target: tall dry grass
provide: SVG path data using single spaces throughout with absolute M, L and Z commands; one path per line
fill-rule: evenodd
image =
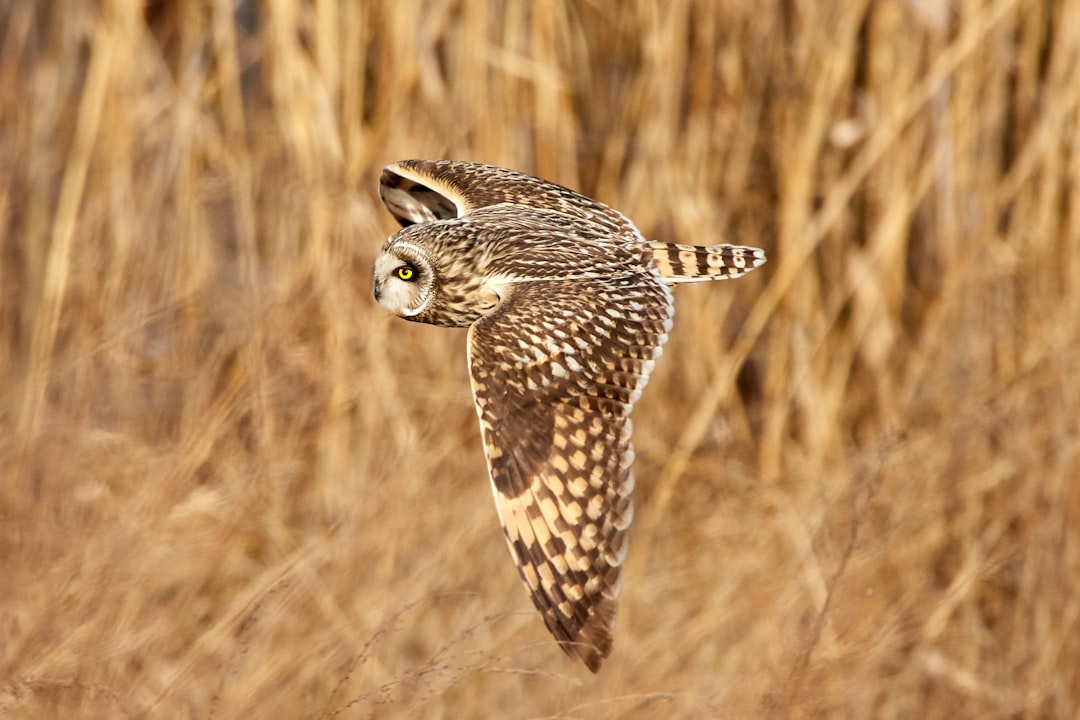
M 703 0 L 498 3 L 178 0 L 174 2 L 6 0 L 0 33 L 0 716 L 16 718 L 716 717 L 1075 718 L 1080 711 L 1080 27 L 1078 0 L 762 4 Z M 738 283 L 679 289 L 676 331 L 636 415 L 638 506 L 613 657 L 595 678 L 560 654 L 526 599 L 497 529 L 467 384 L 462 333 L 398 322 L 370 299 L 370 262 L 393 225 L 373 191 L 381 165 L 404 157 L 454 157 L 516 167 L 580 189 L 627 212 L 649 236 L 705 244 L 727 240 L 766 247 L 771 263 Z

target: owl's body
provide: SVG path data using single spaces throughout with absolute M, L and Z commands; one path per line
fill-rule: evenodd
M 723 245 L 706 248 L 647 241 L 623 214 L 568 189 L 509 170 L 470 163 L 413 160 L 386 167 L 380 183 L 380 196 L 405 228 L 389 238 L 375 264 L 374 292 L 380 303 L 406 319 L 444 326 L 467 327 L 470 376 L 496 505 L 513 557 L 549 630 L 568 654 L 581 658 L 594 673 L 610 651 L 620 570 L 626 551 L 626 532 L 633 514 L 630 495 L 633 487 L 630 414 L 661 352 L 673 319 L 672 283 L 737 277 L 764 263 L 764 253 L 754 248 Z

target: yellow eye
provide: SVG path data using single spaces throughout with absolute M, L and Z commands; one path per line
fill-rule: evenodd
M 402 281 L 410 281 L 414 279 L 415 275 L 415 271 L 412 267 L 406 266 L 402 266 L 396 269 L 396 274 Z

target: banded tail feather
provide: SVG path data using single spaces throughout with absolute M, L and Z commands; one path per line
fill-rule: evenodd
M 737 278 L 762 265 L 767 261 L 763 250 L 753 247 L 729 245 L 718 245 L 706 247 L 692 245 L 650 241 L 654 263 L 662 279 L 669 283 L 699 282 L 704 281 Z

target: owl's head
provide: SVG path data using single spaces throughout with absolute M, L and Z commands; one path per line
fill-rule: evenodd
M 392 239 L 375 261 L 373 285 L 374 296 L 379 303 L 400 317 L 412 319 L 424 312 L 431 303 L 435 293 L 435 270 L 425 250 L 419 245 L 408 241 Z

